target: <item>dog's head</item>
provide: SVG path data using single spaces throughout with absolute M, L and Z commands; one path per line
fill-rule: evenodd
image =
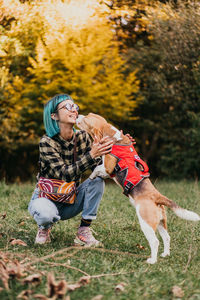
M 104 137 L 107 136 L 114 139 L 112 141 L 117 142 L 122 141 L 126 143 L 130 143 L 130 140 L 125 136 L 116 128 L 110 124 L 102 117 L 98 115 L 93 113 L 89 113 L 89 114 L 85 116 L 81 115 L 77 118 L 76 123 L 77 127 L 88 132 L 92 137 L 94 139 L 96 136 L 97 140 L 99 140 Z
M 98 115 L 91 113 L 90 112 L 87 116 L 79 115 L 76 121 L 76 123 L 77 127 L 88 132 L 92 137 L 94 139 L 95 136 L 97 139 L 101 139 L 104 135 L 104 131 L 103 128 L 108 124 L 106 120 L 102 117 Z

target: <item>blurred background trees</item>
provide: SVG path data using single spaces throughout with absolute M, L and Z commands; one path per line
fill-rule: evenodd
M 152 176 L 166 176 L 180 178 L 198 178 L 200 174 L 198 151 L 200 140 L 199 131 L 200 115 L 199 111 L 200 71 L 199 53 L 200 45 L 200 6 L 198 1 L 132 1 L 125 0 L 117 1 L 72 0 L 38 1 L 0 0 L 0 7 L 0 103 L 0 177 L 10 181 L 15 180 L 27 180 L 37 173 L 38 147 L 39 138 L 44 134 L 42 120 L 43 104 L 54 95 L 60 93 L 69 93 L 79 105 L 83 114 L 91 111 L 100 114 L 125 132 L 130 132 L 135 136 L 139 153 L 150 165 Z

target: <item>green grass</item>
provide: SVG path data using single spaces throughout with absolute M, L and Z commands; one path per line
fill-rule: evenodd
M 11 278 L 9 282 L 10 290 L 3 289 L 0 293 L 0 299 L 16 299 L 20 292 L 27 289 L 31 290 L 32 294 L 28 299 L 35 299 L 34 294 L 42 294 L 47 295 L 47 281 L 46 276 L 48 272 L 53 272 L 57 282 L 64 278 L 69 284 L 76 283 L 83 275 L 82 271 L 90 275 L 110 274 L 112 275 L 91 278 L 89 283 L 65 295 L 70 295 L 70 299 L 91 299 L 98 295 L 103 295 L 102 299 L 175 299 L 172 293 L 172 286 L 178 285 L 184 292 L 184 299 L 196 300 L 200 298 L 200 237 L 199 233 L 200 223 L 189 222 L 178 218 L 169 210 L 167 211 L 168 217 L 168 228 L 171 238 L 171 256 L 167 258 L 159 257 L 156 265 L 147 265 L 146 260 L 150 253 L 148 244 L 141 230 L 134 210 L 117 185 L 107 182 L 105 192 L 99 210 L 97 219 L 93 224 L 93 229 L 99 234 L 95 237 L 103 242 L 105 251 L 101 251 L 93 249 L 72 249 L 45 261 L 37 262 L 32 264 L 33 269 L 27 268 L 27 275 L 43 271 L 41 284 L 37 285 L 22 283 L 23 278 Z M 40 246 L 34 244 L 37 227 L 34 221 L 27 211 L 27 207 L 33 188 L 33 184 L 7 185 L 1 181 L 0 186 L 0 252 L 6 254 L 8 259 L 21 261 L 25 259 L 28 262 L 71 246 L 80 221 L 80 215 L 68 221 L 61 222 L 55 225 L 52 231 L 52 244 Z M 157 181 L 155 185 L 161 192 L 176 202 L 182 207 L 195 211 L 200 214 L 200 183 L 185 181 L 175 182 Z M 27 247 L 9 244 L 12 238 L 20 239 L 27 243 Z M 49 261 L 58 264 L 66 263 L 76 269 L 70 269 L 63 266 L 54 266 L 47 264 Z M 125 283 L 124 290 L 117 293 L 114 288 L 121 282 Z M 159 253 L 160 255 L 164 247 L 160 242 Z M 141 245 L 145 248 L 143 250 L 137 245 Z M 0 287 L 4 286 L 0 279 Z M 1 217 L 6 212 L 6 218 Z M 6 264 L 10 263 L 7 259 Z

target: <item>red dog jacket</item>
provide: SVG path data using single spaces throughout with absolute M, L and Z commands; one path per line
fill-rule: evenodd
M 140 182 L 145 178 L 150 176 L 149 172 L 149 169 L 147 165 L 138 155 L 133 145 L 132 144 L 128 145 L 119 145 L 115 144 L 114 146 L 113 144 L 112 150 L 110 154 L 114 156 L 118 159 L 118 163 L 116 167 L 115 168 L 115 173 L 120 174 L 122 171 L 124 176 L 123 175 L 122 183 L 124 190 L 124 194 L 126 195 Z M 115 174 L 113 174 L 114 178 Z

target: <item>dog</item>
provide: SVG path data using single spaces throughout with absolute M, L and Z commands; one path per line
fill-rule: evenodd
M 113 153 L 106 154 L 103 158 L 103 164 L 96 167 L 90 177 L 92 179 L 99 175 L 104 178 L 111 177 L 119 185 L 123 188 L 125 194 L 129 197 L 131 204 L 135 207 L 140 226 L 148 242 L 151 250 L 151 257 L 147 259 L 147 263 L 152 264 L 157 263 L 157 258 L 159 243 L 155 233 L 157 229 L 164 243 L 164 250 L 161 256 L 165 257 L 170 255 L 170 237 L 167 230 L 167 219 L 165 209 L 165 205 L 169 208 L 179 217 L 187 220 L 196 221 L 200 221 L 200 216 L 194 212 L 181 208 L 174 202 L 161 194 L 154 186 L 149 179 L 148 166 L 140 158 L 134 148 L 129 138 L 116 128 L 110 124 L 102 117 L 93 113 L 89 113 L 87 116 L 80 115 L 77 119 L 76 124 L 79 129 L 84 130 L 90 134 L 93 139 L 95 138 L 99 141 L 106 136 L 110 137 L 114 143 L 113 148 L 118 149 Z M 123 167 L 124 161 L 127 161 L 128 156 L 128 166 Z M 117 146 L 122 146 L 122 154 L 120 154 L 120 147 Z M 124 154 L 126 149 L 128 150 L 128 154 Z M 131 156 L 134 163 L 131 163 Z M 136 176 L 134 169 L 136 170 Z

